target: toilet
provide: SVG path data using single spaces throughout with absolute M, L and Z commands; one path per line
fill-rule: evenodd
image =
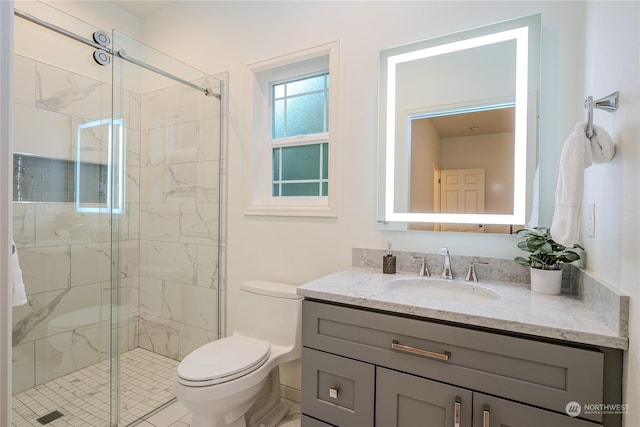
M 236 310 L 234 331 L 230 336 L 204 345 L 187 355 L 178 366 L 177 373 L 176 394 L 179 401 L 192 412 L 191 427 L 275 427 L 286 415 L 289 407 L 280 399 L 279 364 L 301 357 L 301 313 L 302 297 L 297 295 L 295 286 L 265 281 L 250 281 L 242 284 Z

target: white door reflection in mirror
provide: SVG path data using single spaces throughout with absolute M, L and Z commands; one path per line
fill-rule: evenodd
M 485 110 L 470 112 L 453 111 L 448 114 L 411 117 L 409 127 L 409 168 L 396 168 L 396 177 L 400 170 L 408 170 L 408 212 L 480 213 L 509 214 L 513 212 L 514 131 L 514 119 L 515 109 L 512 104 L 504 106 L 494 106 Z M 480 168 L 486 171 L 486 190 L 482 200 L 486 209 L 473 211 L 465 210 L 439 209 L 440 198 L 435 194 L 439 177 L 428 168 L 432 164 L 434 168 L 456 170 Z M 398 202 L 400 197 L 396 197 L 396 209 L 402 209 Z

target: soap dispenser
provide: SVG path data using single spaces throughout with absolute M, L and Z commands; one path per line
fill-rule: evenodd
M 390 240 L 387 244 L 387 254 L 383 258 L 383 273 L 388 274 L 396 274 L 396 256 L 392 255 L 391 246 Z

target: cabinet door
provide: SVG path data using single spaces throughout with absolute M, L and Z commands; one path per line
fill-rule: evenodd
M 374 393 L 375 369 L 373 365 L 303 347 L 302 360 L 302 412 L 318 420 L 340 427 L 372 427 L 374 423 Z
M 473 414 L 474 420 L 473 427 L 588 427 L 596 427 L 602 425 L 570 417 L 565 414 L 561 414 L 517 403 L 486 395 L 477 392 L 473 394 Z
M 468 390 L 383 368 L 376 368 L 376 426 L 383 427 L 414 427 L 418 426 L 431 427 L 471 427 L 472 407 L 472 392 Z

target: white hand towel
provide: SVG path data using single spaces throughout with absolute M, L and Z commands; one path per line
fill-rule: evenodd
M 605 163 L 611 160 L 615 154 L 615 145 L 609 133 L 604 129 L 594 124 L 594 136 L 592 137 L 590 142 L 592 155 L 592 159 L 593 163 Z
M 579 234 L 584 183 L 584 169 L 590 166 L 592 162 L 592 153 L 589 140 L 586 136 L 584 129 L 585 123 L 578 123 L 565 142 L 561 155 L 557 186 L 556 191 L 554 213 L 550 232 L 554 240 L 563 245 L 570 247 L 577 242 Z
M 22 272 L 19 264 L 18 253 L 17 249 L 15 249 L 15 244 L 12 239 L 12 249 L 11 262 L 10 266 L 11 268 L 11 272 L 10 279 L 12 283 L 12 302 L 13 306 L 18 306 L 23 305 L 27 303 L 27 299 L 25 290 L 25 286 L 23 281 Z

